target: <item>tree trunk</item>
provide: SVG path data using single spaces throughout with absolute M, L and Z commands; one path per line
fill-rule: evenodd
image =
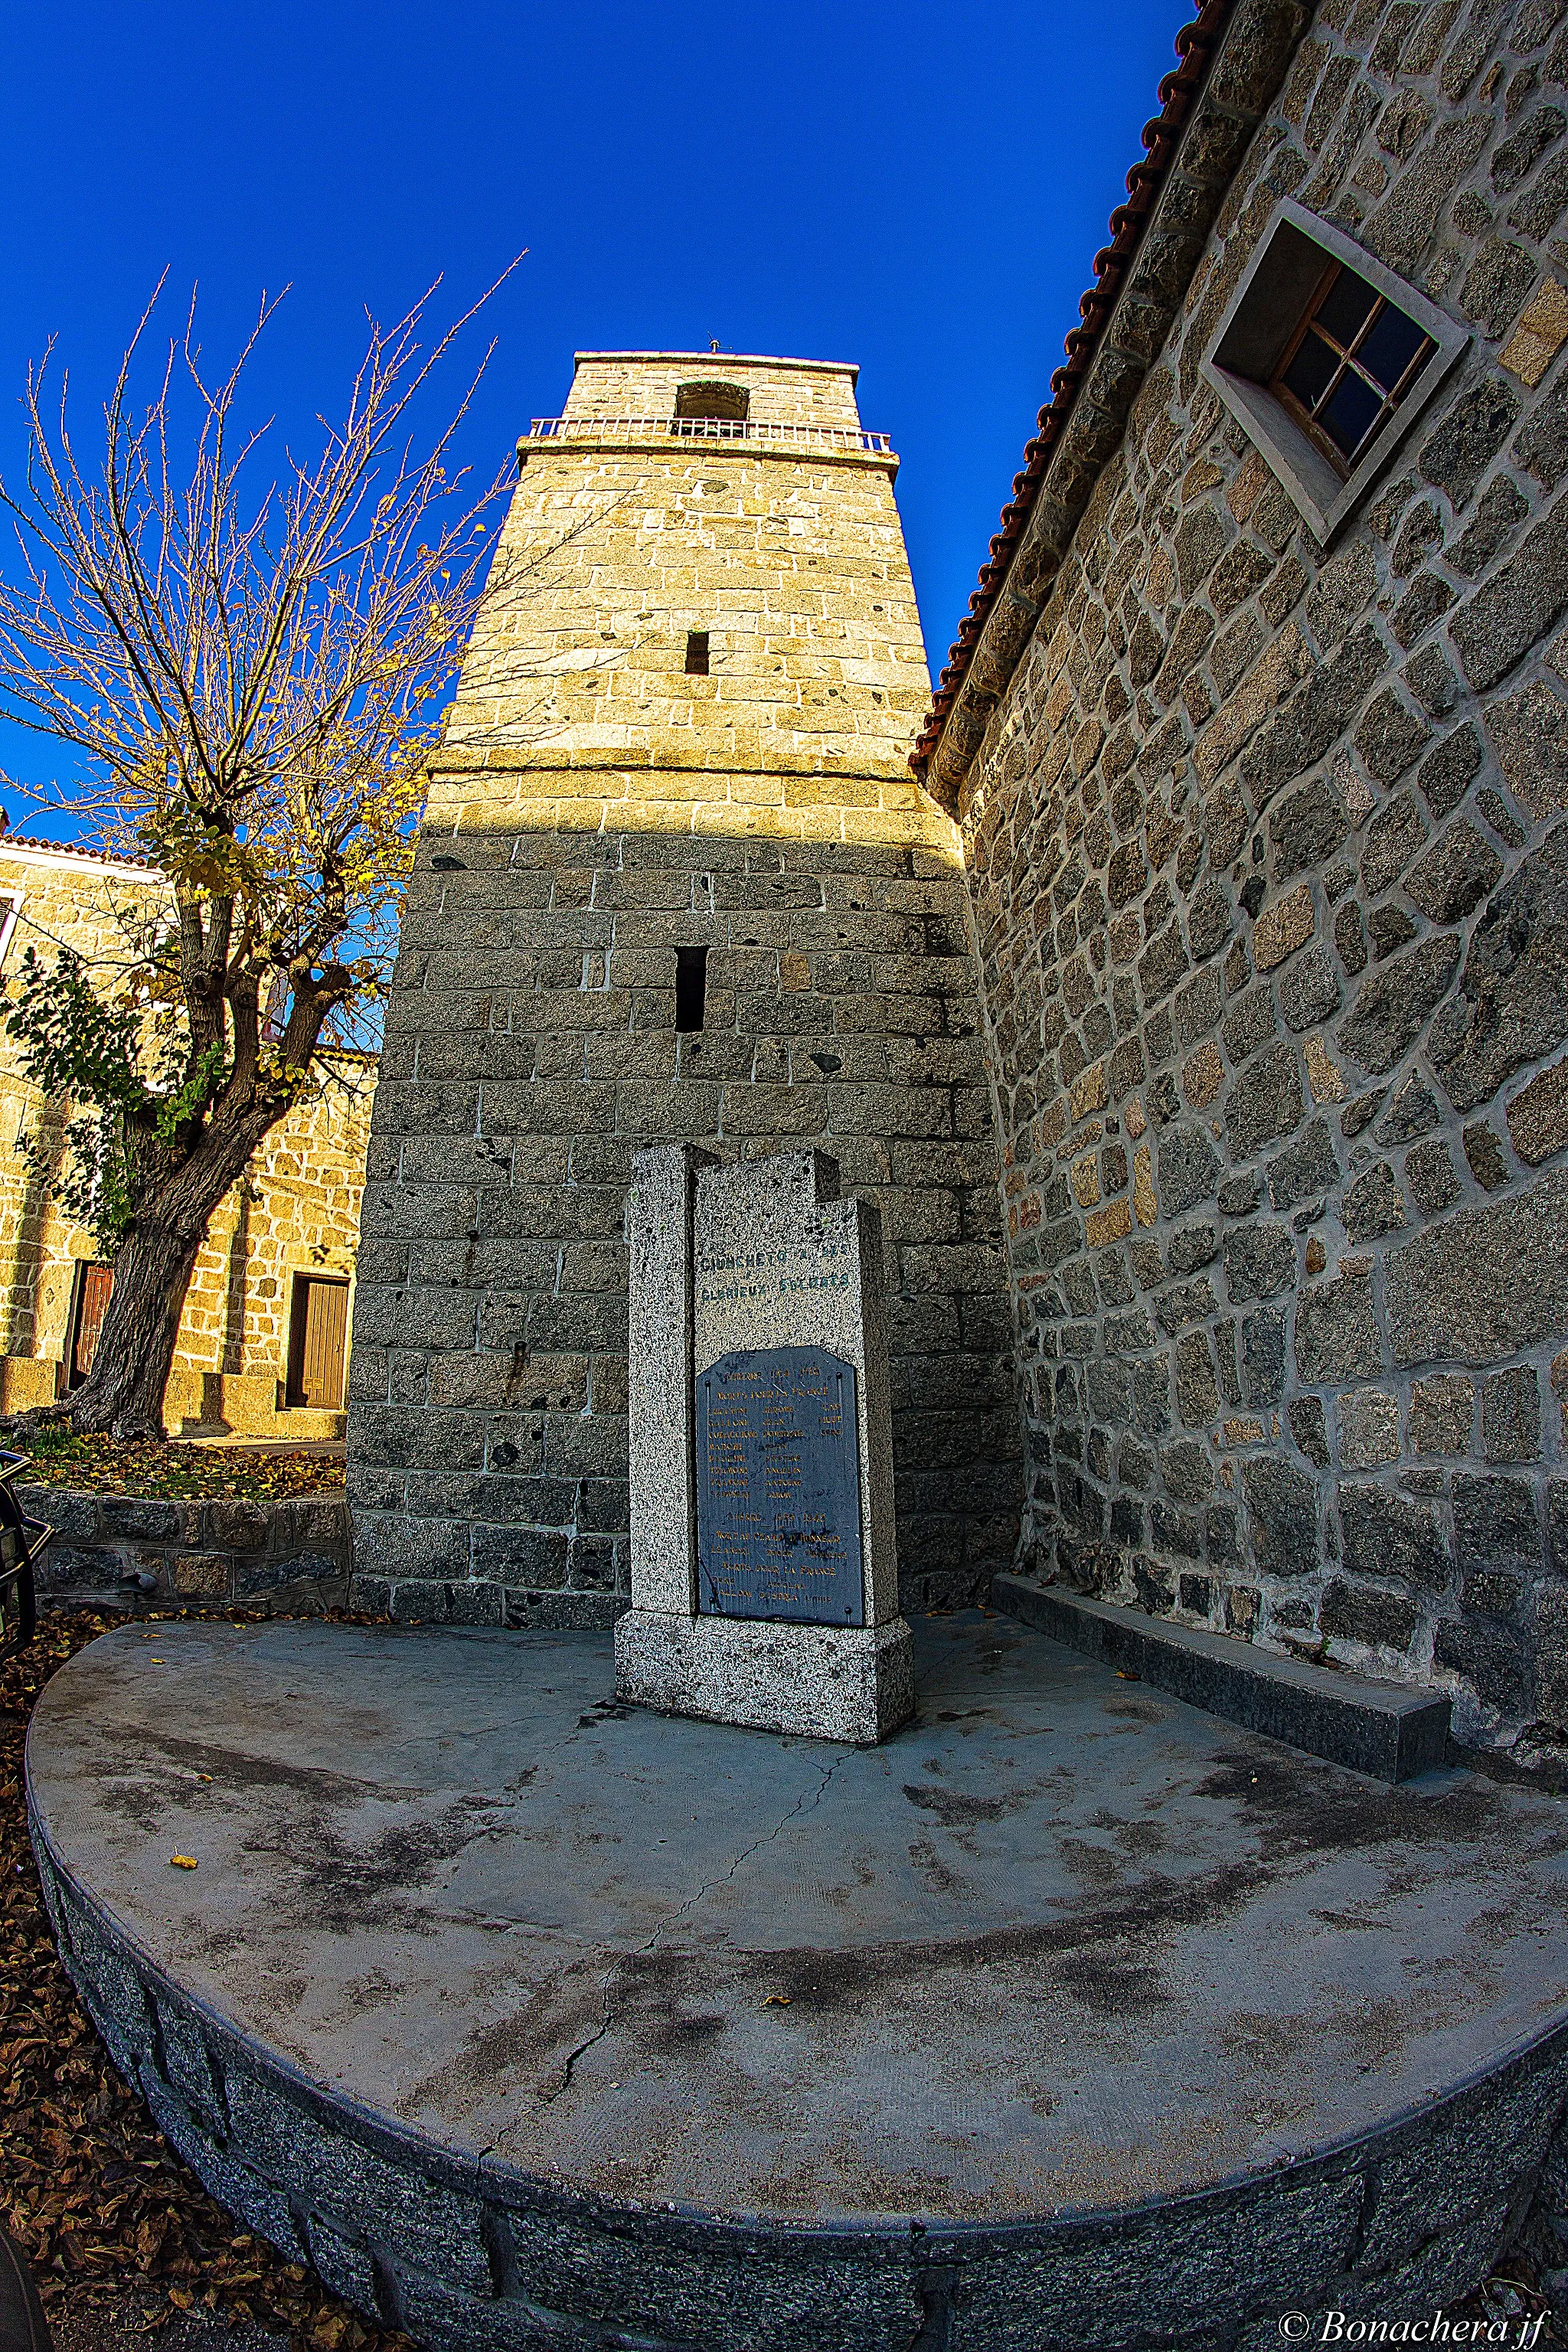
M 114 1257 L 114 1285 L 87 1381 L 69 1401 L 70 1421 L 78 1431 L 110 1433 L 121 1438 L 163 1437 L 163 1401 L 191 1276 L 205 1232 L 205 1223 L 195 1236 L 144 1215 L 139 1218 Z
M 216 1207 L 247 1168 L 261 1140 L 289 1107 L 282 1101 L 253 1106 L 242 1114 L 210 1125 L 189 1158 L 145 1194 L 113 1262 L 114 1283 L 88 1379 L 68 1402 L 70 1423 L 77 1431 L 130 1438 L 163 1437 L 163 1402 L 192 1273 Z

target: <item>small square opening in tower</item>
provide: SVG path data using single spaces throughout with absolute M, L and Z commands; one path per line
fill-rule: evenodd
M 707 677 L 710 673 L 710 633 L 706 631 L 692 631 L 688 634 L 685 667 L 686 675 Z
M 704 946 L 677 948 L 676 1000 L 676 1028 L 678 1032 L 700 1032 L 704 1024 L 708 948 Z

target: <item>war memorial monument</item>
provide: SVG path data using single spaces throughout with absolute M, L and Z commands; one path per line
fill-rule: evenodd
M 28 1754 L 34 1834 L 63 1953 L 119 2063 L 215 2194 L 370 2315 L 444 2352 L 1259 2352 L 1327 2324 L 1430 2320 L 1519 2242 L 1568 2268 L 1568 39 L 1552 0 L 1211 0 L 1186 32 L 933 700 L 883 436 L 861 424 L 851 365 L 724 353 L 582 352 L 559 414 L 535 421 L 429 791 L 375 1104 L 354 1309 L 349 1469 L 362 1623 L 169 1624 L 153 1686 L 134 1625 L 103 1637 L 48 1685 Z

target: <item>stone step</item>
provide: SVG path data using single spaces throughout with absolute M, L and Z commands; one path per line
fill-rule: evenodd
M 1399 1781 L 1440 1766 L 1448 1759 L 1450 1699 L 1271 1654 L 1238 1640 L 1087 1597 L 1058 1585 L 1042 1585 L 1011 1574 L 992 1580 L 991 1605 L 1101 1662 L 1243 1727 L 1385 1781 Z

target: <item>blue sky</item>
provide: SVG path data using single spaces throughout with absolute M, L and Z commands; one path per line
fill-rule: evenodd
M 498 346 L 466 432 L 466 455 L 488 474 L 532 416 L 559 409 L 575 348 L 704 347 L 859 361 L 863 422 L 891 433 L 904 461 L 898 489 L 933 670 L 941 667 L 1062 345 L 1188 7 L 1179 0 L 900 5 L 883 9 L 805 0 L 790 9 L 669 0 L 438 6 L 294 0 L 13 2 L 0 18 L 0 467 L 12 475 L 21 448 L 16 392 L 50 335 L 70 367 L 85 427 L 146 294 L 165 266 L 179 300 L 197 283 L 206 350 L 227 354 L 265 289 L 293 288 L 256 368 L 256 393 L 294 436 L 339 405 L 370 310 L 391 318 L 440 272 L 451 308 L 462 308 L 521 247 L 529 256 L 492 305 L 486 331 Z M 35 779 L 58 771 L 54 749 L 1 730 L 0 766 Z

